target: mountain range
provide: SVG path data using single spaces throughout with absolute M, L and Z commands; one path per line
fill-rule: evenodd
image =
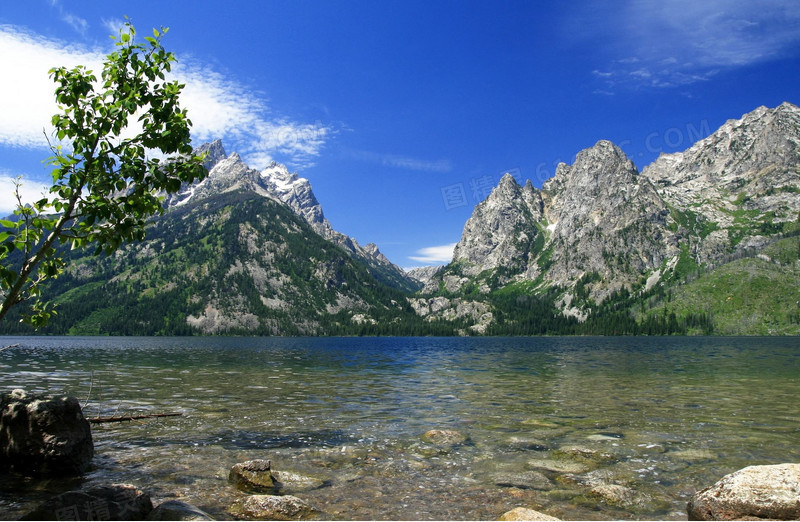
M 228 155 L 219 141 L 203 145 L 209 176 L 165 199 L 166 213 L 152 222 L 145 241 L 123 247 L 111 256 L 93 257 L 70 252 L 69 270 L 45 290 L 60 307 L 47 333 L 323 335 L 380 334 L 407 335 L 588 333 L 593 334 L 667 333 L 800 334 L 800 108 L 786 102 L 773 110 L 763 107 L 729 122 L 685 151 L 661 156 L 640 172 L 620 148 L 605 139 L 578 153 L 572 165 L 562 163 L 540 189 L 506 175 L 469 218 L 449 264 L 406 273 L 384 257 L 375 244 L 362 245 L 331 227 L 307 180 L 275 163 L 260 171 L 248 167 L 236 153 Z M 25 327 L 6 319 L 0 333 L 24 333 Z

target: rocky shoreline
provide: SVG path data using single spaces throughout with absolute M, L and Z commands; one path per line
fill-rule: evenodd
M 21 389 L 0 395 L 0 454 L 4 470 L 10 473 L 43 478 L 53 476 L 82 476 L 89 467 L 93 454 L 91 431 L 76 399 L 65 397 L 47 398 L 27 395 Z M 597 434 L 608 439 L 593 441 L 594 445 L 551 447 L 544 441 L 519 439 L 511 442 L 539 457 L 527 461 L 527 471 L 496 471 L 486 474 L 489 482 L 511 492 L 553 492 L 553 487 L 578 489 L 586 499 L 619 512 L 644 513 L 663 512 L 658 499 L 608 473 L 604 467 L 617 458 L 603 448 L 620 434 Z M 712 486 L 694 493 L 688 504 L 686 514 L 690 520 L 800 519 L 800 463 L 748 467 L 724 477 Z M 231 492 L 229 505 L 224 514 L 215 511 L 217 517 L 264 520 L 312 520 L 340 518 L 341 513 L 328 513 L 312 504 L 321 499 L 319 490 L 332 485 L 328 480 L 288 470 L 275 469 L 269 460 L 253 459 L 233 465 L 227 477 Z M 179 499 L 170 499 L 155 507 L 146 492 L 131 484 L 88 485 L 83 488 L 66 492 L 44 502 L 22 517 L 31 520 L 142 520 L 212 520 L 208 513 Z M 433 429 L 419 436 L 423 446 L 441 456 L 473 445 L 469 435 L 452 429 Z M 501 520 L 556 520 L 566 514 L 537 504 L 533 495 L 519 494 L 520 505 L 496 516 Z

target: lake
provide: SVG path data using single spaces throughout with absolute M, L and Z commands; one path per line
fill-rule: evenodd
M 294 493 L 334 519 L 493 519 L 519 505 L 566 519 L 685 519 L 687 499 L 697 490 L 744 466 L 800 461 L 800 338 L 568 338 L 130 338 L 4 337 L 0 346 L 17 345 L 0 351 L 0 388 L 79 396 L 87 417 L 177 412 L 183 416 L 93 426 L 96 454 L 92 470 L 80 481 L 39 481 L 6 476 L 0 478 L 0 519 L 17 518 L 37 500 L 70 488 L 114 482 L 132 483 L 149 492 L 155 503 L 172 498 L 188 501 L 222 519 L 239 493 L 226 482 L 232 464 L 259 457 L 272 460 L 272 468 L 317 479 L 314 488 Z M 468 438 L 461 444 L 436 444 L 421 437 L 431 429 L 454 430 Z M 622 498 L 611 497 L 609 491 L 624 492 Z

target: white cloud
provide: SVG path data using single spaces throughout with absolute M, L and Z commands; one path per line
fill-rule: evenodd
M 419 256 L 409 256 L 409 259 L 422 263 L 429 264 L 436 264 L 449 263 L 452 259 L 454 249 L 457 243 L 452 243 L 444 245 L 427 247 L 417 250 L 416 252 Z
M 625 86 L 672 87 L 706 81 L 723 70 L 750 65 L 797 53 L 800 48 L 800 3 L 795 0 L 708 0 L 701 2 L 694 0 L 640 0 L 606 6 L 591 3 L 582 14 L 570 18 L 570 23 L 581 24 L 583 39 L 584 45 L 591 41 L 608 62 L 593 72 L 594 76 L 608 87 Z
M 15 193 L 16 188 L 15 184 L 16 178 L 8 173 L 0 171 L 0 216 L 4 217 L 11 214 L 18 204 Z M 23 178 L 20 190 L 23 204 L 31 203 L 40 199 L 44 193 L 48 192 L 50 186 L 48 185 Z
M 452 162 L 448 159 L 428 160 L 393 154 L 387 154 L 368 151 L 356 150 L 351 150 L 347 152 L 350 157 L 357 160 L 380 164 L 385 166 L 411 170 L 430 172 L 449 172 L 453 169 Z
M 235 80 L 200 64 L 188 62 L 183 63 L 179 62 L 173 69 L 173 77 L 186 85 L 181 100 L 193 123 L 192 137 L 196 143 L 222 138 L 229 150 L 238 152 L 257 169 L 274 160 L 283 162 L 294 168 L 304 168 L 310 166 L 335 130 L 320 122 L 310 123 L 297 122 L 287 117 L 273 115 L 264 95 Z M 77 47 L 71 43 L 52 40 L 18 30 L 13 27 L 0 25 L 0 71 L 4 71 L 0 79 L 0 145 L 29 148 L 47 148 L 45 133 L 51 135 L 50 119 L 57 110 L 54 98 L 54 84 L 47 73 L 52 67 L 84 65 L 99 74 L 107 51 Z M 116 21 L 104 21 L 109 28 L 119 27 Z
M 60 19 L 72 27 L 78 33 L 85 36 L 89 26 L 88 22 L 84 19 L 65 10 L 62 4 L 61 0 L 51 0 L 51 5 L 58 10 Z
M 121 31 L 124 28 L 125 20 L 121 19 L 107 19 L 103 18 L 102 21 L 102 25 L 106 28 L 110 35 L 117 36 Z
M 54 84 L 49 77 L 49 69 L 60 66 L 74 67 L 80 63 L 96 71 L 102 62 L 99 53 L 77 47 L 67 48 L 65 44 L 34 35 L 19 32 L 8 26 L 0 26 L 0 69 L 0 116 L 0 144 L 27 148 L 48 147 L 43 131 L 50 133 L 50 119 L 57 109 L 54 97 Z

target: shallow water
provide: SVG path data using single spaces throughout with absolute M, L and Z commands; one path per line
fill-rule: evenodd
M 183 416 L 93 427 L 96 453 L 93 469 L 83 481 L 43 482 L 8 476 L 0 478 L 0 519 L 19 517 L 33 502 L 66 489 L 112 482 L 134 483 L 151 494 L 155 502 L 175 498 L 190 502 L 220 518 L 230 518 L 226 508 L 241 495 L 226 482 L 232 464 L 255 458 L 271 459 L 274 468 L 320 479 L 323 486 L 295 493 L 334 519 L 496 519 L 507 510 L 522 505 L 566 519 L 686 519 L 685 504 L 693 492 L 746 465 L 800 461 L 800 338 L 18 338 L 6 337 L 0 345 L 19 345 L 0 351 L 0 388 L 73 395 L 87 401 L 87 417 L 181 411 Z M 455 429 L 470 438 L 462 445 L 435 445 L 420 436 L 430 429 Z M 623 485 L 631 495 L 617 500 L 604 495 L 610 485 Z

